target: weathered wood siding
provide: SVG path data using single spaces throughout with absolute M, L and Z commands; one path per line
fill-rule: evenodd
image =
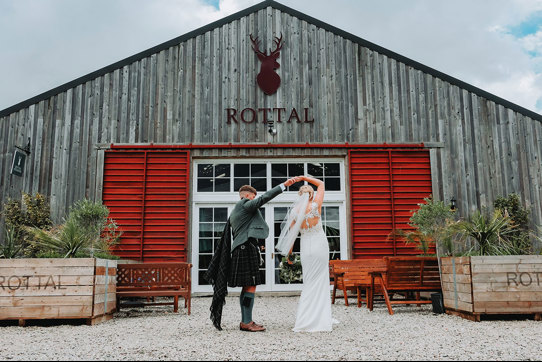
M 73 202 L 85 197 L 99 197 L 103 154 L 95 148 L 97 144 L 122 143 L 215 144 L 282 143 L 360 143 L 441 143 L 443 147 L 431 149 L 434 190 L 437 199 L 457 198 L 460 211 L 464 214 L 482 206 L 490 205 L 496 196 L 518 192 L 531 210 L 534 224 L 542 224 L 541 160 L 542 156 L 542 123 L 413 67 L 272 7 L 268 7 L 78 85 L 0 119 L 0 202 L 19 197 L 21 192 L 41 192 L 50 196 L 54 217 L 58 220 Z M 309 124 L 283 123 L 277 125 L 278 135 L 271 137 L 263 124 L 225 124 L 227 107 L 240 109 L 266 107 L 311 108 L 316 122 Z M 255 84 L 260 64 L 251 47 L 249 36 L 251 32 L 263 39 L 262 47 L 271 48 L 273 35 L 284 34 L 284 46 L 278 60 L 282 85 L 274 96 L 265 96 Z M 228 158 L 237 154 L 256 156 L 326 154 L 327 150 L 275 150 L 197 151 L 193 156 L 204 156 L 218 153 Z M 25 146 L 29 136 L 33 142 L 23 178 L 9 175 L 14 146 Z

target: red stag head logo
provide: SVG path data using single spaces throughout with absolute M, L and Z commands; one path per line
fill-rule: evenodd
M 259 42 L 258 37 L 254 38 L 250 35 L 251 40 L 253 45 L 253 49 L 261 62 L 261 67 L 260 72 L 257 76 L 257 82 L 259 86 L 264 92 L 265 94 L 270 95 L 274 94 L 278 89 L 281 82 L 281 77 L 274 71 L 280 67 L 280 65 L 276 60 L 280 55 L 280 51 L 282 48 L 282 33 L 280 38 L 275 37 L 274 41 L 275 45 L 275 50 L 271 51 L 269 55 L 259 50 Z

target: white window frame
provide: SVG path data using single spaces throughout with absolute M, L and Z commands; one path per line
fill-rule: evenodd
M 304 163 L 304 171 L 307 172 L 307 163 L 339 163 L 341 184 L 341 191 L 326 191 L 324 206 L 339 206 L 339 211 L 341 236 L 340 237 L 341 259 L 347 259 L 348 255 L 346 211 L 346 195 L 345 158 L 311 158 L 305 157 L 303 158 L 287 158 L 265 159 L 260 158 L 240 159 L 194 159 L 192 167 L 192 179 L 193 191 L 191 207 L 192 211 L 192 231 L 191 244 L 193 293 L 211 293 L 213 288 L 209 285 L 199 285 L 199 209 L 203 207 L 227 207 L 229 216 L 234 205 L 240 199 L 235 191 L 225 192 L 197 192 L 197 185 L 198 177 L 197 172 L 199 164 L 231 164 L 230 190 L 233 190 L 234 174 L 233 164 L 256 164 L 267 163 L 267 190 L 271 189 L 272 182 L 271 165 L 278 163 Z M 266 252 L 266 284 L 258 286 L 258 291 L 301 291 L 302 284 L 274 284 L 274 259 L 273 252 Z M 267 204 L 265 218 L 268 223 L 274 219 L 273 207 L 288 207 L 297 199 L 297 192 L 285 192 Z M 266 250 L 273 250 L 274 230 L 270 230 L 270 235 L 266 240 Z M 229 288 L 233 292 L 240 291 L 240 288 Z M 259 196 L 264 192 L 258 192 Z M 270 224 L 270 229 L 274 227 Z

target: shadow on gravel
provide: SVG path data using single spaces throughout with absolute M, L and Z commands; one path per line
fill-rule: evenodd
M 51 327 L 65 325 L 77 326 L 80 325 L 87 325 L 87 319 L 47 319 L 45 320 L 25 320 L 25 327 L 22 328 L 38 326 L 39 327 Z M 0 327 L 14 326 L 18 326 L 19 324 L 18 320 L 2 320 L 0 323 Z

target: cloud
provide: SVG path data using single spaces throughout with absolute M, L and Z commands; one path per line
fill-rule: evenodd
M 537 35 L 524 36 L 525 32 L 537 28 L 542 12 L 542 0 L 493 0 L 489 3 L 484 1 L 457 0 L 452 2 L 440 2 L 424 0 L 390 0 L 368 3 L 353 1 L 334 1 L 334 11 L 324 2 L 308 0 L 286 1 L 285 3 L 351 33 L 400 54 L 529 109 L 542 113 L 538 100 L 542 90 L 540 71 L 542 65 L 539 58 L 533 58 L 533 51 L 542 49 Z M 514 37 L 510 28 L 523 29 L 523 38 Z
M 384 0 L 370 3 L 351 0 L 334 0 L 332 4 L 326 0 L 279 0 L 281 3 L 426 65 L 535 111 L 541 113 L 540 100 L 542 90 L 541 77 L 542 62 L 539 55 L 542 35 L 531 30 L 537 27 L 520 24 L 532 24 L 542 9 L 542 0 L 493 0 L 489 3 L 485 1 L 457 0 L 453 2 L 440 2 L 425 0 Z M 96 70 L 193 30 L 260 2 L 259 0 L 219 0 L 201 0 L 18 0 L 14 1 L 0 1 L 0 42 L 2 49 L 0 60 L 0 110 Z

